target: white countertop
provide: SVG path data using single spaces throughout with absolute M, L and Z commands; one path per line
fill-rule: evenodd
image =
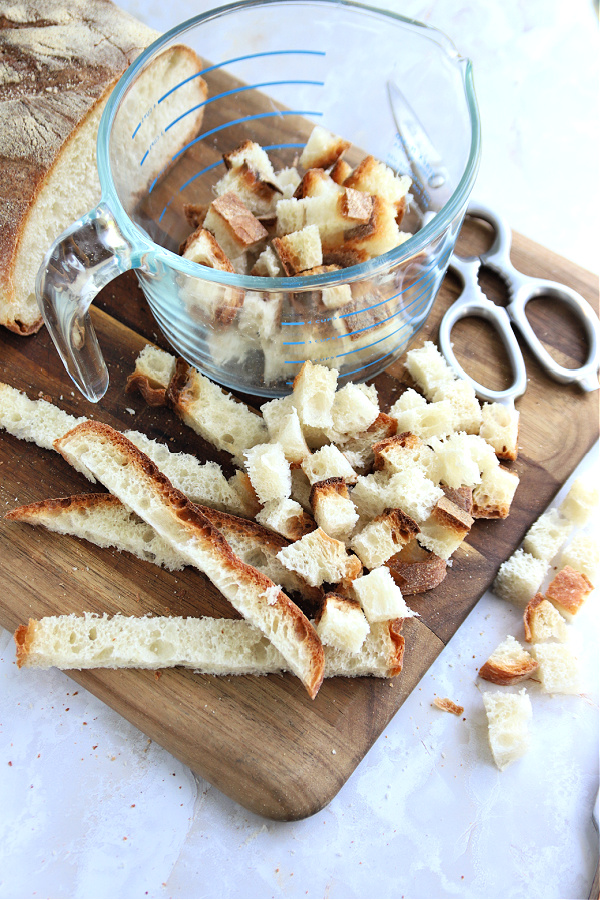
M 595 592 L 584 607 L 575 627 L 580 639 L 584 694 L 548 697 L 528 682 L 534 712 L 531 749 L 524 758 L 500 773 L 490 758 L 481 693 L 485 686 L 475 678 L 480 665 L 507 634 L 521 635 L 521 611 L 486 593 L 330 806 L 309 820 L 278 824 L 248 813 L 190 771 L 60 671 L 16 670 L 12 637 L 0 629 L 0 897 L 142 897 L 573 898 L 587 897 L 597 860 L 599 841 L 590 816 L 598 785 L 598 597 Z M 473 62 L 483 130 L 483 158 L 475 196 L 505 214 L 516 230 L 593 271 L 598 271 L 598 21 L 591 0 L 476 0 L 387 2 L 388 8 L 440 27 Z M 209 3 L 154 0 L 122 0 L 120 5 L 159 31 L 209 7 Z M 464 719 L 441 712 L 430 705 L 435 694 L 449 697 L 465 706 Z M 597 449 L 577 472 L 598 468 Z

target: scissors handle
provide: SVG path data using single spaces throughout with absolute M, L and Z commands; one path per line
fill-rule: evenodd
M 585 392 L 599 389 L 598 371 L 600 364 L 600 322 L 590 306 L 580 294 L 565 285 L 556 282 L 524 275 L 513 266 L 510 257 L 512 234 L 510 227 L 503 217 L 481 204 L 469 206 L 467 214 L 488 222 L 495 231 L 494 239 L 489 250 L 480 256 L 481 263 L 499 274 L 508 286 L 511 296 L 511 301 L 507 308 L 508 316 L 518 327 L 531 352 L 549 375 L 560 383 L 577 383 Z M 528 301 L 539 297 L 547 297 L 565 303 L 576 316 L 584 328 L 588 345 L 587 359 L 580 368 L 566 368 L 557 363 L 543 345 L 532 328 L 525 312 Z
M 480 267 L 480 259 L 463 259 L 453 255 L 449 266 L 460 274 L 464 284 L 464 289 L 459 299 L 447 310 L 440 323 L 439 334 L 440 351 L 459 376 L 471 384 L 476 393 L 480 398 L 489 402 L 496 402 L 509 407 L 514 407 L 514 400 L 525 392 L 527 385 L 527 377 L 524 361 L 506 309 L 497 306 L 484 295 L 477 283 L 477 272 Z M 460 319 L 470 316 L 485 319 L 494 327 L 501 339 L 511 365 L 513 378 L 511 385 L 503 390 L 494 390 L 482 385 L 466 373 L 455 356 L 450 335 L 454 326 Z

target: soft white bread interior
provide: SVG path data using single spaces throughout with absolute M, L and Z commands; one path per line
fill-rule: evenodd
M 567 540 L 573 528 L 572 522 L 564 516 L 558 509 L 550 508 L 540 515 L 528 530 L 523 539 L 523 549 L 537 558 L 549 563 Z
M 571 646 L 566 643 L 547 642 L 532 645 L 532 654 L 539 664 L 538 674 L 543 692 L 551 694 L 577 694 L 581 692 L 581 682 L 579 661 Z
M 419 533 L 419 526 L 400 509 L 387 510 L 365 525 L 352 539 L 350 546 L 360 559 L 364 566 L 369 569 L 375 569 L 385 563 L 391 557 L 395 555 Z
M 344 543 L 328 536 L 321 528 L 317 529 L 282 550 L 277 556 L 283 565 L 301 575 L 310 585 L 319 586 L 324 583 L 337 584 L 346 579 L 352 579 L 358 576 L 362 570 L 362 566 L 356 556 L 347 553 Z
M 551 640 L 556 640 L 562 643 L 568 639 L 568 627 L 564 619 L 557 610 L 541 593 L 537 593 L 530 601 L 525 609 L 524 616 L 524 635 L 527 642 L 534 643 L 545 642 Z
M 56 666 L 63 669 L 114 668 L 144 668 L 157 669 L 181 665 L 209 675 L 265 675 L 289 670 L 286 660 L 259 630 L 244 620 L 211 618 L 153 617 L 99 616 L 88 613 L 81 616 L 69 615 L 33 619 L 18 628 L 15 634 L 18 666 L 45 668 Z M 372 626 L 358 654 L 328 646 L 324 647 L 325 677 L 348 676 L 372 676 L 386 678 L 399 674 L 403 664 L 404 639 L 401 634 L 402 621 L 394 621 Z
M 316 528 L 316 523 L 297 501 L 289 498 L 267 502 L 256 515 L 256 521 L 292 541 L 298 540 L 303 536 Z
M 488 735 L 490 746 L 495 763 L 501 771 L 526 753 L 530 746 L 529 724 L 533 714 L 531 701 L 524 687 L 519 693 L 497 692 L 484 692 L 482 696 L 488 722 Z
M 348 541 L 358 520 L 358 513 L 349 495 L 347 483 L 340 477 L 323 480 L 312 485 L 310 496 L 310 501 L 316 524 L 331 537 L 344 542 Z
M 317 167 L 324 169 L 334 165 L 347 149 L 351 146 L 349 142 L 328 131 L 320 125 L 315 125 L 304 147 L 299 161 L 301 166 L 306 169 Z
M 132 443 L 110 427 L 87 421 L 56 441 L 56 448 L 68 459 L 74 458 L 85 464 L 108 489 L 149 524 L 194 566 L 204 573 L 242 616 L 260 628 L 285 657 L 290 667 L 300 678 L 313 698 L 316 694 L 323 676 L 323 656 L 322 645 L 314 629 L 296 605 L 268 578 L 236 557 L 222 535 L 196 507 L 163 476 L 149 458 L 140 452 Z
M 76 425 L 84 421 L 84 417 L 77 418 L 65 412 L 46 399 L 31 400 L 27 395 L 5 383 L 0 383 L 0 427 L 20 439 L 32 442 L 44 449 L 53 449 L 54 441 Z
M 513 636 L 509 635 L 495 649 L 479 671 L 479 676 L 486 680 L 499 685 L 512 685 L 531 677 L 538 667 L 538 662 L 522 646 Z
M 297 409 L 302 425 L 321 429 L 333 427 L 332 408 L 337 386 L 337 371 L 321 365 L 313 365 L 308 359 L 303 365 L 294 380 L 293 391 L 293 402 Z
M 598 573 L 600 566 L 600 543 L 597 536 L 590 534 L 577 534 L 568 545 L 562 551 L 558 562 L 561 567 L 568 565 L 586 576 L 592 584 L 596 585 L 598 581 Z
M 434 395 L 439 388 L 445 388 L 451 385 L 456 379 L 455 374 L 435 344 L 431 341 L 425 341 L 421 347 L 411 349 L 406 355 L 405 366 L 414 380 L 428 400 L 432 400 Z
M 387 567 L 381 566 L 366 574 L 355 579 L 352 584 L 352 592 L 362 608 L 367 620 L 371 624 L 397 618 L 407 618 L 416 615 L 407 605 L 398 586 L 392 577 Z
M 575 525 L 581 528 L 589 522 L 593 514 L 598 512 L 600 489 L 597 484 L 581 476 L 574 481 L 559 508 L 561 513 Z
M 262 504 L 275 501 L 279 501 L 289 497 L 291 492 L 291 477 L 290 466 L 282 447 L 278 442 L 259 443 L 244 452 L 246 469 L 258 498 Z
M 322 607 L 316 619 L 316 629 L 324 646 L 330 646 L 356 654 L 359 652 L 369 632 L 369 624 L 358 602 L 334 593 L 328 593 L 324 599 Z
M 460 546 L 469 532 L 474 520 L 471 515 L 444 496 L 436 503 L 429 516 L 419 527 L 420 533 L 416 536 L 419 543 L 442 559 L 447 560 Z
M 524 608 L 538 591 L 547 571 L 547 563 L 525 552 L 522 548 L 518 548 L 500 567 L 493 583 L 493 590 L 500 598 Z
M 479 431 L 479 435 L 491 445 L 500 459 L 515 460 L 518 455 L 519 424 L 520 416 L 519 411 L 494 402 L 495 403 L 483 403 L 481 410 L 481 423 Z
M 307 476 L 311 485 L 333 478 L 340 478 L 349 485 L 357 481 L 357 475 L 344 454 L 335 444 L 328 444 L 304 458 L 301 463 L 301 467 Z
M 483 518 L 500 519 L 507 518 L 520 480 L 518 474 L 499 464 L 496 468 L 485 469 L 482 473 L 481 482 L 473 488 L 473 506 L 472 513 L 475 518 Z

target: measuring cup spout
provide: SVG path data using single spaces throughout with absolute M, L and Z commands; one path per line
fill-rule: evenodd
M 96 402 L 102 398 L 108 387 L 108 373 L 89 314 L 89 308 L 97 293 L 111 280 L 132 267 L 131 247 L 121 233 L 108 206 L 102 202 L 66 230 L 50 248 L 38 273 L 36 283 L 36 296 L 45 323 L 68 373 L 78 388 L 89 401 Z

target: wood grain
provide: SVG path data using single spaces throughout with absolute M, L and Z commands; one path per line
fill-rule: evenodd
M 312 702 L 298 681 L 291 676 L 216 678 L 181 670 L 166 670 L 158 677 L 147 671 L 86 671 L 70 675 L 206 779 L 249 809 L 272 819 L 299 819 L 318 812 L 339 790 L 491 582 L 500 563 L 519 545 L 525 531 L 556 493 L 598 436 L 598 393 L 584 394 L 575 387 L 559 385 L 547 378 L 525 350 L 530 381 L 528 391 L 518 403 L 522 415 L 521 454 L 514 466 L 521 478 L 510 518 L 500 522 L 478 521 L 441 586 L 411 600 L 422 619 L 405 623 L 406 648 L 404 672 L 394 680 L 331 678 Z M 189 569 L 173 574 L 115 551 L 99 549 L 79 540 L 0 521 L 0 624 L 12 630 L 30 617 L 87 610 L 111 613 L 233 616 L 231 608 L 203 576 Z M 119 429 L 136 428 L 178 450 L 195 453 L 201 460 L 216 459 L 231 473 L 231 461 L 188 430 L 166 409 L 149 409 L 137 395 L 124 395 L 125 381 L 146 339 L 166 347 L 131 272 L 109 285 L 99 297 L 92 316 L 111 376 L 109 391 L 97 407 L 76 394 L 45 331 L 25 340 L 5 331 L 0 336 L 0 379 L 36 397 L 40 392 L 74 415 L 92 416 Z M 0 514 L 26 502 L 91 490 L 91 485 L 56 454 L 0 434 Z M 528 274 L 553 278 L 575 287 L 597 308 L 596 277 L 516 234 L 513 261 Z M 469 321 L 456 335 L 455 348 L 469 371 L 484 383 L 506 379 L 506 361 L 495 357 L 495 344 L 480 323 Z M 577 365 L 582 355 L 581 335 L 549 304 L 537 304 L 531 315 L 535 329 L 562 364 Z M 384 409 L 389 406 L 410 381 L 400 360 L 375 380 Z M 448 275 L 419 340 L 436 337 L 440 317 L 458 293 L 457 283 Z M 476 248 L 486 233 L 463 234 L 463 251 Z M 492 279 L 485 285 L 489 295 L 502 303 L 502 287 Z

